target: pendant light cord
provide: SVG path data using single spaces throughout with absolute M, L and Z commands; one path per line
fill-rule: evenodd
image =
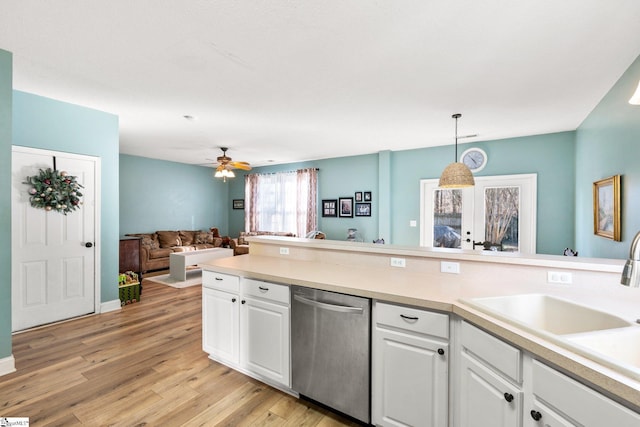
M 455 155 L 454 162 L 458 162 L 458 152 L 457 148 L 458 142 L 458 120 L 461 116 L 461 113 L 457 113 L 452 115 L 452 118 L 456 119 L 455 120 Z

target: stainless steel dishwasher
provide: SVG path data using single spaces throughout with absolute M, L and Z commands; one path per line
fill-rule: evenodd
M 370 423 L 370 325 L 371 303 L 369 299 L 314 289 L 292 286 L 291 336 L 292 348 L 292 381 L 293 389 L 303 396 L 328 406 L 365 423 Z

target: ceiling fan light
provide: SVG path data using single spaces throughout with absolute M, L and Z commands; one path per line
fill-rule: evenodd
M 439 182 L 439 187 L 444 188 L 461 188 L 475 186 L 475 181 L 473 175 L 467 166 L 462 163 L 456 162 L 448 165 L 442 173 Z
M 629 103 L 629 104 L 634 105 L 640 105 L 640 83 L 639 81 L 638 86 L 633 96 L 630 98 Z
M 215 174 L 214 175 L 215 178 L 222 178 L 223 176 L 223 172 L 220 170 L 216 170 Z
M 228 170 L 227 173 L 227 177 L 232 178 L 236 177 L 235 176 L 235 174 L 232 170 Z

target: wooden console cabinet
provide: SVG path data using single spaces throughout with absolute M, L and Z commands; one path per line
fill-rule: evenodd
M 121 237 L 119 245 L 119 272 L 123 273 L 127 271 L 132 271 L 138 274 L 140 282 L 142 281 L 140 251 L 140 238 L 134 237 Z

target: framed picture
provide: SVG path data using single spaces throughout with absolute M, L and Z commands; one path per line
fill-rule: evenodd
M 232 204 L 233 209 L 244 209 L 244 199 L 233 199 Z
M 371 216 L 371 203 L 356 203 L 355 206 L 355 216 Z
M 354 198 L 352 197 L 343 197 L 338 199 L 339 206 L 339 217 L 352 217 L 354 216 L 353 212 L 353 208 Z
M 367 202 L 371 202 L 372 200 L 372 193 L 371 191 L 368 191 L 364 192 L 364 201 Z
M 337 217 L 337 200 L 335 199 L 329 199 L 327 200 L 322 200 L 322 216 L 325 217 Z
M 363 200 L 363 193 L 361 192 L 355 192 L 355 202 L 362 202 Z
M 594 234 L 617 241 L 621 241 L 620 199 L 620 189 L 621 179 L 620 175 L 616 175 L 593 183 Z

